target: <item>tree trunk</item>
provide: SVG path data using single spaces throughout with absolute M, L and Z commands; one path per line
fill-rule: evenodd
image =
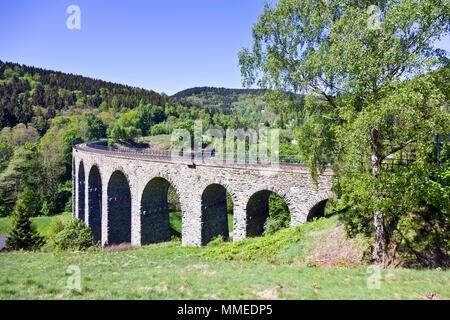
M 373 261 L 378 264 L 385 264 L 386 258 L 386 236 L 384 228 L 383 219 L 383 215 L 377 210 L 374 214 L 375 237 L 375 243 L 372 254 Z
M 378 209 L 374 213 L 375 240 L 375 243 L 372 254 L 373 261 L 378 264 L 382 264 L 385 265 L 386 259 L 386 232 L 384 226 L 384 222 L 383 215 Z M 382 163 L 382 158 L 378 148 L 378 132 L 376 129 L 372 129 L 370 133 L 371 139 L 372 148 L 371 153 L 371 170 L 372 176 L 377 180 L 379 173 Z M 375 194 L 377 202 L 381 201 L 380 194 Z

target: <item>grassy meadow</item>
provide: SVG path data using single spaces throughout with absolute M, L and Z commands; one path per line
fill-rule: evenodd
M 168 242 L 121 251 L 121 246 L 90 252 L 21 252 L 0 254 L 0 299 L 421 299 L 450 298 L 449 271 L 433 270 L 386 269 L 379 271 L 378 286 L 371 280 L 376 272 L 365 265 L 362 252 L 366 243 L 361 239 L 350 240 L 340 235 L 341 224 L 338 216 L 323 218 L 300 227 L 282 230 L 271 236 L 249 239 L 236 243 L 223 243 L 218 240 L 203 248 L 182 247 L 179 238 Z M 79 266 L 81 291 L 66 288 L 71 275 L 69 266 Z M 49 223 L 45 218 L 34 218 L 39 230 L 43 233 Z M 172 228 L 179 228 L 175 223 L 177 215 L 172 215 Z M 4 220 L 1 225 L 4 229 Z

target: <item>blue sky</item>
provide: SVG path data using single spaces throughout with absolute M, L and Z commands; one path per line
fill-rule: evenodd
M 241 88 L 241 78 L 237 54 L 244 47 L 250 46 L 252 42 L 251 30 L 258 17 L 262 13 L 264 0 L 67 0 L 0 0 L 0 60 L 20 63 L 145 88 L 171 95 L 183 89 L 198 86 L 210 86 L 236 88 Z M 66 8 L 73 3 L 81 8 L 81 30 L 69 30 L 66 26 L 66 21 L 69 16 L 66 12 Z M 450 51 L 449 36 L 438 45 Z

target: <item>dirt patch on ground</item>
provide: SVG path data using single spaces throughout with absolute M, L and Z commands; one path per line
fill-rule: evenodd
M 149 139 L 145 140 L 145 142 L 147 144 L 147 148 L 154 150 L 170 150 L 171 144 L 171 142 L 169 141 L 164 141 L 156 139 Z
M 104 248 L 100 249 L 105 252 L 116 252 L 133 250 L 137 248 L 129 243 L 122 243 L 118 245 L 113 245 L 105 246 Z
M 357 239 L 351 239 L 347 238 L 343 225 L 339 225 L 339 226 L 318 235 L 315 247 L 312 249 L 311 254 L 306 260 L 307 264 L 316 266 L 339 267 L 355 267 L 363 263 L 364 252 L 367 250 L 368 246 L 365 241 Z
M 442 300 L 443 298 L 439 295 L 433 292 L 429 292 L 426 294 L 419 295 L 420 298 L 426 300 Z M 447 300 L 446 298 L 445 300 Z
M 259 292 L 255 292 L 254 290 L 254 293 L 262 299 L 273 300 L 281 300 L 281 298 L 279 296 L 278 286 L 273 288 L 269 288 Z

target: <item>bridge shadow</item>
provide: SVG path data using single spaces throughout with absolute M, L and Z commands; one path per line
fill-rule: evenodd
M 348 207 L 342 208 L 336 210 L 336 208 L 333 208 L 333 201 L 337 200 L 335 199 L 329 198 L 331 199 L 326 199 L 319 202 L 312 208 L 310 210 L 308 214 L 307 221 L 307 222 L 311 222 L 315 220 L 323 217 L 330 218 L 337 215 L 341 218 L 338 219 L 342 220 L 343 214 L 344 213 L 348 210 Z

